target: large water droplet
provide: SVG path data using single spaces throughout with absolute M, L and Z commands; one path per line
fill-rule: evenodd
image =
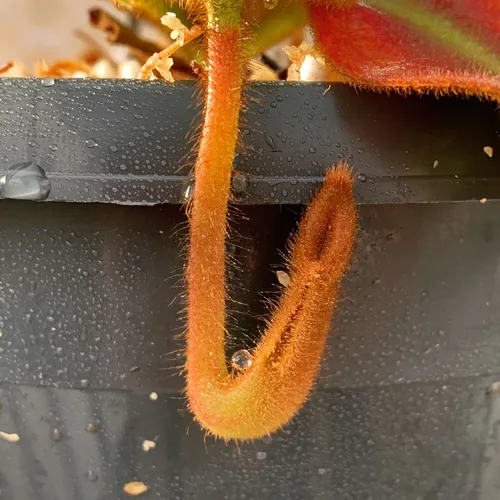
M 276 271 L 277 278 L 280 284 L 285 287 L 289 287 L 288 286 L 290 282 L 290 277 L 288 273 L 284 271 L 280 270 Z
M 97 146 L 97 142 L 94 138 L 90 138 L 86 140 L 86 146 L 89 148 L 93 148 Z
M 237 173 L 233 176 L 232 181 L 232 187 L 233 191 L 237 194 L 240 194 L 246 191 L 248 187 L 248 180 L 246 176 L 242 174 Z
M 243 371 L 249 368 L 252 364 L 252 356 L 249 351 L 245 349 L 242 349 L 237 351 L 232 355 L 231 362 L 233 368 L 239 371 Z
M 47 78 L 43 78 L 41 82 L 44 87 L 48 87 L 53 86 L 55 82 L 54 78 L 50 77 L 45 77 Z
M 51 188 L 51 184 L 44 171 L 40 166 L 33 162 L 26 162 L 14 166 L 10 168 L 3 178 L 0 179 L 0 195 L 4 198 L 22 200 L 44 200 L 48 198 Z
M 278 4 L 278 0 L 264 0 L 264 6 L 265 8 L 270 10 L 275 8 Z

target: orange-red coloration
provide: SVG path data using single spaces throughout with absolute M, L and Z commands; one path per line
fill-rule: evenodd
M 356 83 L 379 89 L 393 89 L 407 91 L 446 93 L 460 93 L 466 95 L 475 95 L 500 101 L 500 74 L 485 69 L 480 65 L 423 33 L 409 23 L 386 14 L 361 2 L 349 8 L 333 8 L 315 4 L 310 6 L 311 19 L 317 34 L 317 41 L 336 69 Z M 449 19 L 455 27 L 484 45 L 485 49 L 500 57 L 500 0 L 416 0 L 415 3 Z
M 188 329 L 187 386 L 190 407 L 200 424 L 213 434 L 228 439 L 249 439 L 261 437 L 279 428 L 288 422 L 304 403 L 317 375 L 341 279 L 348 265 L 355 238 L 357 214 L 352 189 L 352 179 L 347 166 L 341 165 L 327 174 L 323 186 L 309 207 L 300 225 L 290 256 L 290 284 L 286 289 L 260 343 L 253 352 L 252 364 L 244 373 L 234 376 L 227 372 L 224 350 L 223 306 L 220 312 L 220 295 L 225 296 L 224 284 L 220 279 L 211 282 L 206 277 L 206 269 L 202 270 L 203 276 L 193 276 L 193 269 L 189 268 L 189 285 L 190 301 Z M 191 249 L 190 262 L 207 261 L 209 256 L 220 251 L 212 245 Z M 193 296 L 191 290 L 193 285 L 204 288 L 203 292 Z M 210 223 L 210 213 L 205 218 L 205 225 Z M 198 240 L 200 236 L 192 233 L 192 238 Z M 205 228 L 205 235 L 214 230 Z
M 423 3 L 428 6 L 436 12 L 445 14 L 450 20 L 456 24 L 467 33 L 479 38 L 486 44 L 492 47 L 497 53 L 500 52 L 500 1 L 495 0 L 423 0 Z

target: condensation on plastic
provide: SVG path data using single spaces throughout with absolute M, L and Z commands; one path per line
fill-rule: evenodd
M 339 160 L 347 161 L 359 176 L 356 190 L 358 203 L 397 203 L 489 199 L 500 198 L 498 153 L 500 144 L 498 112 L 493 104 L 447 98 L 389 96 L 360 91 L 340 85 L 282 83 L 253 84 L 248 89 L 247 110 L 243 112 L 241 146 L 235 161 L 235 173 L 246 178 L 242 188 L 235 191 L 234 202 L 241 204 L 305 204 L 320 184 L 325 171 Z M 56 80 L 47 85 L 43 80 L 23 79 L 1 79 L 0 84 L 0 177 L 20 163 L 35 162 L 46 174 L 52 186 L 47 200 L 148 205 L 179 202 L 183 197 L 193 160 L 193 130 L 200 117 L 201 90 L 189 82 L 170 85 L 156 82 L 91 80 Z M 484 151 L 485 146 L 494 152 L 492 159 Z

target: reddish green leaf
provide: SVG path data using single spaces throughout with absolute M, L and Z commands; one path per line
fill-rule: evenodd
M 350 7 L 333 7 L 325 5 L 314 5 L 310 7 L 312 24 L 315 28 L 319 45 L 339 72 L 358 83 L 378 88 L 392 88 L 404 91 L 412 90 L 422 92 L 433 91 L 437 93 L 459 93 L 483 96 L 500 101 L 500 0 L 368 0 L 356 2 Z

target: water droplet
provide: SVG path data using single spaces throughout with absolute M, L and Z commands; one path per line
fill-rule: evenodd
M 98 479 L 98 474 L 91 470 L 88 470 L 87 475 L 87 479 L 92 482 L 96 482 Z
M 286 287 L 289 285 L 290 281 L 290 277 L 288 273 L 284 271 L 280 270 L 279 269 L 276 273 L 278 281 L 282 286 Z
M 312 154 L 316 153 L 316 149 L 315 148 L 311 146 L 309 149 L 309 152 Z
M 52 430 L 51 437 L 52 441 L 56 442 L 60 441 L 61 437 L 61 433 L 60 433 L 59 429 L 55 428 Z
M 118 148 L 116 146 L 112 145 L 110 148 L 111 152 L 115 152 L 114 153 L 118 151 Z
M 266 135 L 265 138 L 265 139 L 267 143 L 270 147 L 273 152 L 279 152 L 281 151 L 277 149 L 276 144 L 274 140 L 270 135 Z
M 55 82 L 54 78 L 50 77 L 46 77 L 41 80 L 42 86 L 47 87 L 53 86 L 55 83 Z
M 233 368 L 239 371 L 243 371 L 249 368 L 252 364 L 252 357 L 249 351 L 245 349 L 242 349 L 237 351 L 232 355 L 231 362 Z
M 358 177 L 359 181 L 364 183 L 365 182 L 367 181 L 367 176 L 364 174 L 359 174 Z
M 267 9 L 271 10 L 275 8 L 278 4 L 278 0 L 264 0 L 264 7 Z
M 44 200 L 48 198 L 51 188 L 51 184 L 43 169 L 35 163 L 31 162 L 26 162 L 14 166 L 10 168 L 4 177 L 0 179 L 0 195 L 4 198 L 23 200 Z
M 50 146 L 49 144 L 49 149 L 52 151 L 57 151 L 58 147 L 58 145 L 56 144 L 51 144 Z
M 246 176 L 242 174 L 237 173 L 233 176 L 232 181 L 232 187 L 233 191 L 237 194 L 240 194 L 246 191 L 248 186 L 248 180 Z
M 86 146 L 89 148 L 93 148 L 97 146 L 97 142 L 94 138 L 90 138 L 86 140 Z
M 263 451 L 259 451 L 258 453 L 257 451 L 257 459 L 260 460 L 265 460 L 267 457 L 267 453 Z
M 91 433 L 95 433 L 99 432 L 99 425 L 95 423 L 89 423 L 86 428 L 87 432 Z

